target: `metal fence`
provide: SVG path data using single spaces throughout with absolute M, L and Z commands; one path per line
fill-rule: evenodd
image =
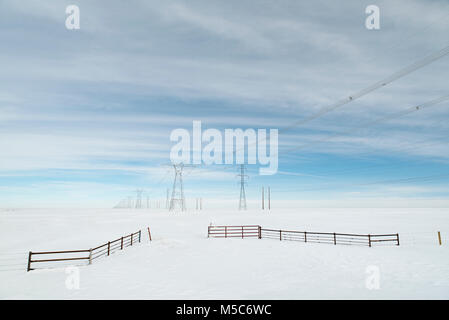
M 208 237 L 221 238 L 239 238 L 256 237 L 260 238 L 260 226 L 256 225 L 244 225 L 242 226 L 208 226 Z
M 338 233 L 313 232 L 301 231 L 295 231 L 276 229 L 269 229 L 256 225 L 245 225 L 241 226 L 208 226 L 208 237 L 221 238 L 241 238 L 256 237 L 259 239 L 274 239 L 282 241 L 295 241 L 315 243 L 322 243 L 348 245 L 353 245 L 372 246 L 379 243 L 399 245 L 399 234 L 360 234 Z
M 91 264 L 93 260 L 104 256 L 108 256 L 116 251 L 121 250 L 138 242 L 141 243 L 141 230 L 108 242 L 94 248 L 82 250 L 53 251 L 39 252 L 29 252 L 28 259 L 27 271 L 36 270 L 33 266 L 38 263 L 42 266 L 45 262 L 45 265 L 61 262 L 85 261 L 89 264 Z M 37 256 L 44 256 L 40 259 L 33 258 Z

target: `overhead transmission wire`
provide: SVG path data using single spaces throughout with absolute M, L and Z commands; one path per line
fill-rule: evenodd
M 395 145 L 394 149 L 390 150 L 391 152 L 396 153 L 400 151 L 407 151 L 412 149 L 416 149 L 417 146 L 423 148 L 441 143 L 441 140 L 445 140 L 449 138 L 449 134 L 445 134 L 445 135 L 434 138 L 434 137 L 423 139 L 418 141 L 410 142 L 403 142 Z M 342 173 L 350 171 L 354 171 L 354 169 L 367 169 L 377 167 L 383 167 L 381 168 L 390 167 L 395 167 L 403 164 L 393 164 L 395 165 L 387 164 L 373 164 L 365 166 L 356 166 L 358 167 L 351 166 L 351 168 L 346 168 L 337 170 L 315 171 L 309 174 L 309 175 L 320 178 L 327 178 L 321 174 L 327 174 Z M 355 157 L 360 158 L 379 152 L 379 150 L 372 150 L 370 151 L 351 155 L 351 159 Z M 433 123 L 433 127 L 440 125 L 442 123 L 447 123 L 447 119 L 443 118 Z M 429 141 L 431 143 L 425 143 Z
M 342 99 L 331 105 L 322 109 L 317 113 L 304 119 L 302 119 L 282 129 L 282 133 L 316 119 L 355 100 L 364 96 L 401 78 L 443 57 L 449 53 L 449 46 L 447 46 L 442 49 L 394 73 L 388 77 L 365 88 L 346 98 Z M 394 115 L 395 118 L 436 104 L 447 100 L 447 96 L 446 96 L 430 101 L 420 106 L 410 108 Z M 390 117 L 392 115 L 378 119 L 371 124 L 373 125 Z M 419 179 L 424 177 L 418 177 L 410 179 Z M 392 183 L 392 180 L 388 181 Z
M 317 118 L 329 112 L 347 104 L 369 93 L 398 79 L 444 56 L 449 53 L 449 45 L 439 51 L 424 58 L 395 73 L 381 81 L 379 81 L 372 85 L 348 97 L 337 102 L 336 103 L 325 108 L 318 113 L 308 118 L 295 122 L 279 131 L 284 132 Z M 436 19 L 424 29 L 426 32 L 432 26 L 447 16 L 449 14 L 443 14 L 440 18 Z M 389 49 L 401 46 L 403 42 L 395 42 L 394 45 L 389 47 Z M 222 167 L 221 169 L 227 170 L 228 169 L 233 168 L 233 165 L 228 167 Z M 163 181 L 161 181 L 156 184 L 158 185 Z M 233 151 L 235 155 L 237 150 Z M 376 57 L 370 60 L 374 60 Z
M 309 143 L 280 152 L 278 153 L 288 153 L 302 149 L 311 146 L 316 146 L 316 144 L 322 143 L 358 130 L 365 129 L 376 125 L 383 122 L 394 119 L 425 109 L 432 107 L 436 105 L 445 101 L 449 100 L 449 94 L 441 97 L 406 109 L 392 114 L 381 117 L 375 120 L 366 122 L 357 127 L 342 131 L 334 134 L 325 138 L 313 141 Z
M 381 80 L 347 97 L 337 101 L 337 102 L 322 109 L 313 115 L 297 121 L 283 128 L 279 129 L 280 133 L 286 132 L 294 128 L 316 119 L 326 114 L 360 98 L 403 77 L 435 61 L 443 57 L 449 53 L 449 46 L 448 46 L 423 58 Z M 239 150 L 233 150 L 234 155 Z M 230 168 L 223 168 L 226 170 Z
M 289 125 L 279 129 L 279 133 L 283 133 L 321 117 L 326 114 L 344 106 L 380 88 L 384 87 L 425 66 L 449 54 L 449 44 L 447 46 L 405 67 L 387 77 L 368 86 L 328 106 L 323 108 L 316 113 L 303 119 L 298 120 Z M 244 150 L 245 146 L 241 149 L 233 151 L 234 155 L 238 151 Z
M 442 49 L 412 64 L 373 84 L 347 97 L 340 100 L 335 103 L 323 108 L 316 113 L 304 119 L 301 119 L 284 128 L 279 130 L 280 131 L 285 132 L 299 126 L 316 119 L 322 116 L 362 97 L 403 77 L 435 61 L 443 57 L 449 53 L 449 46 L 447 46 Z
M 447 46 L 442 49 L 394 73 L 386 78 L 367 87 L 346 98 L 342 99 L 331 105 L 322 109 L 317 113 L 304 119 L 302 119 L 278 131 L 285 132 L 318 118 L 355 100 L 364 96 L 401 78 L 443 57 L 449 53 L 449 46 Z M 420 110 L 420 109 L 428 107 L 447 100 L 448 96 L 446 96 L 430 101 L 420 106 L 410 108 L 392 116 L 397 117 Z M 370 124 L 372 125 L 385 120 L 393 115 L 378 119 Z M 295 150 L 289 150 L 290 152 Z
M 384 87 L 425 66 L 449 54 L 449 45 L 417 61 L 381 80 L 376 82 L 369 86 L 363 89 L 358 91 L 353 94 L 335 102 L 335 103 L 323 108 L 316 113 L 304 119 L 301 119 L 283 128 L 279 129 L 280 133 L 286 132 L 304 124 L 314 120 L 326 114 L 344 106 L 382 87 Z M 239 150 L 234 150 L 234 154 Z
M 384 121 L 389 120 L 396 118 L 434 106 L 449 99 L 449 94 L 441 97 L 427 102 L 395 113 L 390 115 L 385 116 L 370 122 L 366 123 L 360 126 L 355 129 L 363 129 L 373 125 L 375 125 Z M 448 174 L 442 174 L 430 176 L 422 177 L 400 178 L 401 179 L 384 180 L 376 182 L 353 184 L 348 186 L 365 186 L 373 184 L 386 183 L 409 182 L 422 181 L 420 182 L 432 181 L 436 178 L 445 177 L 449 176 L 449 172 Z M 304 145 L 289 151 L 297 150 L 303 147 L 311 145 L 315 145 L 321 142 L 327 141 L 340 135 L 352 132 L 354 128 L 335 134 L 329 137 Z M 322 188 L 314 188 L 316 189 L 311 189 L 299 190 L 302 191 L 315 191 L 324 189 Z M 335 185 L 329 188 L 344 187 L 349 185 Z M 289 190 L 279 190 L 282 191 L 291 191 L 291 187 Z M 327 189 L 328 187 L 323 188 Z

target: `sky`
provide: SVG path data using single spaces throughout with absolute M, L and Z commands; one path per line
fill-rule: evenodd
M 279 129 L 279 167 L 276 175 L 260 176 L 258 165 L 248 165 L 247 195 L 250 207 L 258 208 L 262 185 L 271 188 L 274 207 L 365 207 L 376 206 L 449 207 L 449 120 L 449 101 L 403 115 L 403 111 L 449 94 L 449 54 L 387 85 L 337 109 L 287 130 L 282 129 L 308 118 L 325 108 L 448 46 L 449 42 L 449 2 L 445 0 L 351 1 L 232 1 L 98 1 L 0 0 L 0 207 L 112 207 L 141 188 L 152 201 L 165 201 L 166 190 L 173 184 L 173 170 L 170 166 L 171 132 L 179 127 L 192 131 L 192 121 L 199 120 L 205 128 Z M 206 207 L 221 206 L 237 207 L 239 194 L 238 166 L 201 165 L 185 169 L 184 180 L 188 206 L 192 207 L 195 198 L 202 197 Z M 367 30 L 365 8 L 372 3 L 380 7 L 380 30 Z M 67 30 L 65 8 L 73 3 L 80 8 L 80 30 Z

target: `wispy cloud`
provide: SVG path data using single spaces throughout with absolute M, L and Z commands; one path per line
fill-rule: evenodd
M 2 177 L 25 177 L 38 169 L 49 179 L 56 179 L 54 171 L 58 169 L 94 171 L 137 172 L 138 176 L 114 178 L 114 173 L 95 178 L 106 185 L 118 183 L 119 178 L 127 185 L 147 183 L 154 187 L 164 173 L 161 164 L 167 163 L 170 149 L 169 132 L 178 127 L 190 129 L 192 120 L 202 120 L 204 127 L 231 128 L 283 128 L 358 90 L 447 45 L 449 3 L 445 1 L 378 1 L 381 11 L 381 31 L 367 31 L 364 26 L 364 3 L 353 1 L 342 3 L 322 0 L 310 2 L 287 1 L 254 3 L 250 1 L 136 1 L 131 5 L 122 1 L 109 1 L 107 10 L 97 2 L 81 2 L 81 30 L 72 33 L 64 28 L 65 8 L 70 2 L 4 0 L 0 4 L 0 141 Z M 324 166 L 345 167 L 349 162 L 357 166 L 366 159 L 391 158 L 397 154 L 402 161 L 423 161 L 422 170 L 441 170 L 449 155 L 445 140 L 449 127 L 443 120 L 448 116 L 447 105 L 414 115 L 392 120 L 374 127 L 350 132 L 324 143 L 316 142 L 364 122 L 435 98 L 448 93 L 449 62 L 447 57 L 338 110 L 280 136 L 281 149 L 307 144 L 311 146 L 280 157 L 281 171 L 272 184 L 284 179 L 313 178 Z M 235 174 L 216 168 L 199 168 L 189 176 L 196 187 L 206 189 L 203 180 L 229 183 Z M 407 175 L 405 169 L 396 173 Z

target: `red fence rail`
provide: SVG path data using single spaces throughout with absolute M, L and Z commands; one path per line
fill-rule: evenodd
M 208 237 L 221 238 L 241 238 L 256 237 L 259 239 L 274 239 L 282 241 L 295 241 L 315 243 L 322 243 L 348 245 L 362 245 L 370 247 L 377 243 L 383 243 L 388 244 L 392 243 L 399 246 L 399 234 L 359 234 L 337 233 L 314 232 L 300 231 L 295 231 L 276 229 L 267 229 L 257 225 L 245 225 L 243 226 L 208 226 Z
M 92 261 L 100 257 L 107 256 L 119 250 L 122 250 L 127 247 L 131 246 L 137 242 L 141 243 L 141 230 L 138 231 L 114 240 L 93 248 L 82 250 L 55 251 L 39 252 L 29 252 L 28 260 L 27 271 L 36 270 L 31 266 L 36 263 L 49 263 L 65 261 L 84 260 L 88 261 L 88 265 L 92 263 Z M 33 256 L 42 256 L 40 255 L 49 256 L 49 258 L 37 259 L 33 259 Z

